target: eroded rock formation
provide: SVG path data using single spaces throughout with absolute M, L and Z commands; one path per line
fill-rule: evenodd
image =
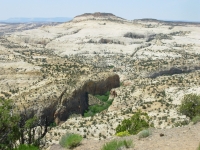
M 50 98 L 44 103 L 38 103 L 38 105 L 34 105 L 27 107 L 23 106 L 21 114 L 26 114 L 27 118 L 27 119 L 32 117 L 35 115 L 41 118 L 41 122 L 43 122 L 45 117 L 47 117 L 49 123 L 56 122 L 54 123 L 59 124 L 67 120 L 70 115 L 73 114 L 79 114 L 83 115 L 85 110 L 88 109 L 89 104 L 88 99 L 88 94 L 95 95 L 99 94 L 100 95 L 101 95 L 112 89 L 120 86 L 120 82 L 119 77 L 117 74 L 109 73 L 99 73 L 101 74 L 92 75 L 77 82 L 74 86 L 69 89 L 69 85 L 68 88 L 63 88 L 59 97 L 55 96 Z
M 89 103 L 88 102 L 88 94 L 96 95 L 97 94 L 103 94 L 108 91 L 112 89 L 120 86 L 119 76 L 115 74 L 113 74 L 103 78 L 97 77 L 97 80 L 92 80 L 92 79 L 87 81 L 82 85 L 81 85 L 77 88 L 70 94 L 66 92 L 67 93 L 64 93 L 61 99 L 61 102 L 55 112 L 54 117 L 56 124 L 58 124 L 63 121 L 64 121 L 73 113 L 78 114 L 82 114 L 82 116 L 84 112 L 88 107 Z
M 154 78 L 165 75 L 172 75 L 177 74 L 188 73 L 192 72 L 196 70 L 199 70 L 200 68 L 200 67 L 196 66 L 195 67 L 193 66 L 189 67 L 179 67 L 181 68 L 173 67 L 168 70 L 165 70 L 153 73 L 150 75 L 149 76 L 150 78 Z

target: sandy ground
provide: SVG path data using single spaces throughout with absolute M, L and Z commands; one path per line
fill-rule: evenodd
M 132 139 L 134 144 L 134 148 L 130 148 L 130 150 L 196 150 L 200 141 L 200 131 L 199 133 L 200 127 L 200 123 L 199 123 L 195 125 L 190 125 L 182 127 L 178 127 L 170 129 L 153 129 L 152 131 L 152 135 L 146 138 L 140 139 L 139 140 L 137 135 L 133 136 L 125 137 L 125 139 Z M 100 150 L 104 143 L 108 142 L 110 139 L 108 140 L 104 140 L 100 141 L 89 139 L 84 139 L 79 147 L 75 148 L 75 150 Z M 49 149 L 52 150 L 64 150 L 64 148 L 63 148 L 58 145 L 54 145 Z M 161 133 L 165 134 L 163 135 L 165 136 L 160 136 Z

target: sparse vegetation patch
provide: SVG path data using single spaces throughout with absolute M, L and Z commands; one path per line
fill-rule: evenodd
M 13 149 L 16 150 L 39 150 L 39 148 L 32 145 L 27 145 L 23 144 L 21 145 L 17 148 Z
M 79 146 L 82 140 L 82 136 L 77 134 L 67 133 L 65 135 L 61 137 L 61 139 L 59 143 L 62 147 L 69 148 L 70 149 L 78 146 L 78 144 Z
M 133 147 L 133 143 L 132 140 L 113 140 L 105 144 L 101 150 L 117 150 L 121 148 L 122 149 L 123 148 L 127 149 L 125 148 L 129 148 Z
M 127 131 L 122 131 L 124 132 L 119 132 L 115 135 L 122 137 L 125 136 L 129 136 L 131 134 Z
M 110 92 L 109 91 L 107 92 L 103 95 L 95 95 L 95 97 L 99 99 L 99 100 L 103 102 L 102 104 L 98 104 L 90 106 L 89 107 L 88 109 L 84 114 L 85 117 L 93 116 L 97 113 L 99 113 L 103 111 L 104 110 L 108 109 L 108 107 L 112 104 L 113 100 L 109 100 L 108 101 Z

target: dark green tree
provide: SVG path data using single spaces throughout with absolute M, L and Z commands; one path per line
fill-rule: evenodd
M 38 118 L 34 116 L 35 117 L 29 118 L 27 116 L 27 111 L 25 107 L 24 106 L 24 110 L 21 114 L 21 115 L 19 123 L 20 136 L 19 141 L 21 145 L 26 144 L 30 145 L 34 145 L 34 146 L 38 147 L 42 146 L 41 142 L 43 138 L 46 134 L 47 132 L 48 124 L 47 117 L 43 118 Z M 37 132 L 36 134 L 36 127 L 39 128 L 40 128 L 40 132 Z
M 0 150 L 11 150 L 15 148 L 16 147 L 18 147 L 17 142 L 21 145 L 27 144 L 29 147 L 29 145 L 33 145 L 37 147 L 42 146 L 41 142 L 44 136 L 46 135 L 47 131 L 48 124 L 47 117 L 43 118 L 31 117 L 33 118 L 28 118 L 26 109 L 24 107 L 24 111 L 18 114 L 13 112 L 14 108 L 13 109 L 13 104 L 11 100 L 1 100 L 0 98 Z M 40 128 L 40 132 L 36 132 L 36 127 Z
M 179 108 L 179 112 L 189 117 L 191 118 L 189 119 L 191 119 L 196 116 L 199 115 L 200 115 L 200 96 L 199 96 L 195 94 L 189 94 L 185 95 Z
M 148 115 L 146 114 L 148 113 L 144 113 L 140 111 L 138 111 L 129 119 L 124 119 L 121 124 L 118 125 L 116 129 L 116 133 L 127 131 L 131 134 L 133 134 L 133 135 L 138 133 L 142 130 L 150 127 L 149 120 L 150 122 L 150 119 Z
M 20 139 L 19 138 L 19 129 L 18 124 L 20 119 L 19 115 L 17 115 L 13 113 L 12 102 L 11 100 L 1 100 L 0 98 L 0 148 L 1 150 L 8 149 L 13 149 L 13 148 L 16 144 L 16 140 Z

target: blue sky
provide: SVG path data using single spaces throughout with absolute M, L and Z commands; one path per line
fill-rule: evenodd
M 0 0 L 0 20 L 16 17 L 26 17 L 30 18 L 35 17 L 73 17 L 85 13 L 103 12 L 112 13 L 118 16 L 129 20 L 145 18 L 152 18 L 164 20 L 177 20 L 192 21 L 196 21 L 200 22 L 200 0 Z

